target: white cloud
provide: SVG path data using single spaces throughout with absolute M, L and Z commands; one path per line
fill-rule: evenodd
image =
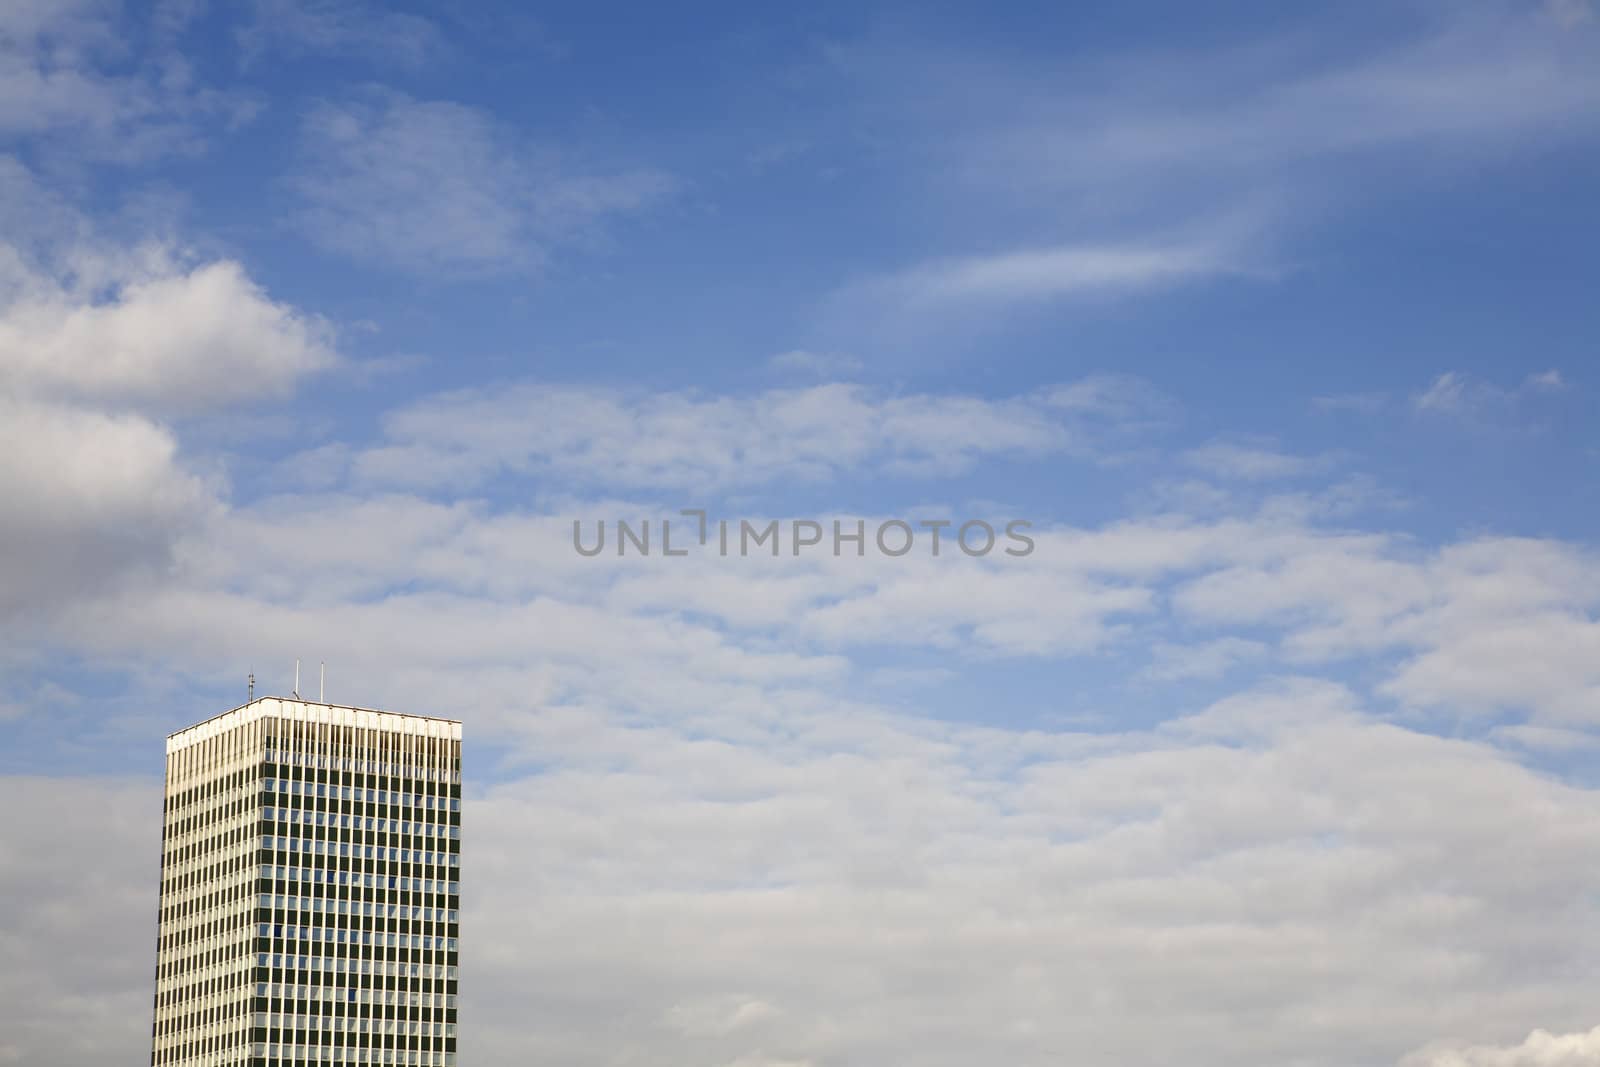
M 1523 723 L 1498 727 L 1491 731 L 1492 737 L 1535 752 L 1570 752 L 1600 748 L 1600 735 L 1575 729 L 1536 725 Z
M 988 248 L 965 246 L 848 287 L 829 306 L 846 330 L 881 325 L 937 339 L 954 320 L 1067 297 L 1150 293 L 1216 278 L 1275 276 L 1295 261 L 1292 238 L 1334 216 L 1362 189 L 1394 181 L 1396 158 L 1421 163 L 1408 169 L 1423 184 L 1463 155 L 1513 152 L 1523 145 L 1590 138 L 1600 93 L 1590 28 L 1575 23 L 1564 33 L 1524 6 L 1498 4 L 1433 7 L 1414 20 L 1412 33 L 1372 33 L 1378 47 L 1328 49 L 1321 34 L 1290 34 L 1210 49 L 1139 50 L 1049 67 L 974 51 L 965 41 L 940 50 L 888 35 L 830 49 L 831 69 L 867 100 L 875 137 L 916 159 L 917 200 L 928 202 L 931 232 L 959 216 L 963 231 L 987 233 Z
M 1401 667 L 1383 690 L 1411 703 L 1429 707 L 1448 706 L 1488 713 L 1505 708 L 1533 708 L 1557 721 L 1594 726 L 1600 722 L 1600 625 L 1586 609 L 1541 611 L 1531 605 L 1502 617 L 1476 612 L 1461 603 L 1454 603 L 1426 613 L 1407 629 L 1421 652 Z M 1436 637 L 1425 636 L 1428 626 L 1442 627 Z
M 123 243 L 111 240 L 15 160 L 0 156 L 0 181 L 6 237 L 0 241 L 0 389 L 13 397 L 63 401 L 151 415 L 192 414 L 248 401 L 279 400 L 304 376 L 337 364 L 330 323 L 270 297 L 234 259 L 202 259 L 173 242 Z
M 1563 375 L 1557 369 L 1551 369 L 1528 376 L 1524 384 L 1525 389 L 1537 390 L 1560 391 L 1569 387 Z
M 254 108 L 247 98 L 208 89 L 195 83 L 189 64 L 172 47 L 172 36 L 186 20 L 170 12 L 139 26 L 123 15 L 120 5 L 102 0 L 16 0 L 0 6 L 0 133 L 41 140 L 64 150 L 68 157 L 136 162 L 166 153 L 196 151 L 204 145 L 203 123 L 210 121 L 235 122 L 249 118 Z
M 281 399 L 302 376 L 334 365 L 330 328 L 322 321 L 269 298 L 234 261 L 187 264 L 156 248 L 117 265 L 116 276 L 85 287 L 79 281 L 99 265 L 79 261 L 70 282 L 38 275 L 24 278 L 14 299 L 0 303 L 0 383 L 45 394 L 179 412 L 249 401 Z
M 105 596 L 128 572 L 159 568 L 169 561 L 177 535 L 203 521 L 213 499 L 205 486 L 177 463 L 175 438 L 161 426 L 134 415 L 109 415 L 43 404 L 19 404 L 0 396 L 0 529 L 0 616 L 19 616 L 32 607 L 45 615 L 78 598 Z
M 1218 478 L 1257 481 L 1291 478 L 1318 470 L 1326 465 L 1327 461 L 1288 454 L 1265 447 L 1222 441 L 1215 441 L 1184 453 L 1183 459 L 1189 465 Z
M 60 779 L 0 776 L 0 800 L 50 817 L 18 819 L 0 834 L 0 891 L 13 909 L 0 928 L 0 994 L 8 1005 L 6 1025 L 0 1035 L 0 1062 L 67 1067 L 71 1064 L 129 1062 L 148 1056 L 153 938 L 161 805 L 160 788 L 143 781 L 97 778 Z M 37 862 L 47 854 L 52 863 Z
M 481 111 L 454 102 L 417 100 L 389 92 L 366 100 L 317 105 L 303 120 L 300 168 L 290 183 L 303 203 L 299 221 L 310 239 L 337 253 L 405 269 L 478 272 L 539 267 L 554 246 L 580 241 L 606 218 L 631 213 L 660 200 L 674 185 L 667 176 L 651 170 L 589 170 L 545 147 L 528 143 Z
M 1530 375 L 1516 388 L 1506 388 L 1454 371 L 1442 373 L 1423 391 L 1414 396 L 1413 405 L 1418 412 L 1469 418 L 1495 415 L 1508 411 L 1521 402 L 1537 395 L 1561 392 L 1569 387 L 1559 370 L 1552 369 Z
M 1455 372 L 1447 372 L 1442 374 L 1423 392 L 1416 397 L 1414 403 L 1417 409 L 1424 411 L 1457 412 L 1471 406 L 1467 396 L 1466 382 L 1463 377 Z
M 113 655 L 155 656 L 166 644 L 204 650 L 218 664 L 256 647 L 292 657 L 310 640 L 353 665 L 370 685 L 380 656 L 404 650 L 409 669 L 425 672 L 492 663 L 509 677 L 527 671 L 525 635 L 537 632 L 580 668 L 568 682 L 601 687 L 620 700 L 658 699 L 661 672 L 684 679 L 678 690 L 691 702 L 724 671 L 757 684 L 832 686 L 866 648 L 949 650 L 964 656 L 1036 657 L 1132 647 L 1154 635 L 1159 644 L 1150 678 L 1216 678 L 1234 669 L 1374 660 L 1380 691 L 1414 708 L 1473 715 L 1510 711 L 1542 727 L 1591 728 L 1599 680 L 1592 613 L 1600 603 L 1600 564 L 1581 548 L 1552 541 L 1484 539 L 1423 553 L 1400 537 L 1319 528 L 1323 513 L 1267 500 L 1254 515 L 1198 521 L 1173 514 L 1086 530 L 1038 524 L 1035 553 L 1024 559 L 820 554 L 721 560 L 711 551 L 689 559 L 578 557 L 571 544 L 572 515 L 649 518 L 692 525 L 676 512 L 636 501 L 564 499 L 555 510 L 496 512 L 483 503 L 435 503 L 402 495 L 285 497 L 229 513 L 182 539 L 178 570 L 159 586 L 66 620 L 76 638 Z M 622 633 L 632 649 L 625 671 L 612 662 Z M 384 633 L 381 651 L 358 640 L 376 627 Z M 138 628 L 118 629 L 124 613 L 137 613 Z M 1171 643 L 1172 621 L 1183 626 L 1184 643 Z M 446 618 L 451 639 L 431 636 Z
M 1304 662 L 1323 662 L 1393 650 L 1407 653 L 1382 688 L 1389 694 L 1415 706 L 1484 712 L 1511 709 L 1528 712 L 1558 723 L 1595 725 L 1600 693 L 1600 626 L 1592 616 L 1600 605 L 1600 562 L 1584 547 L 1531 539 L 1483 538 L 1420 555 L 1392 537 L 1329 535 L 1302 542 L 1280 556 L 1273 552 L 1251 562 L 1231 563 L 1180 583 L 1172 600 L 1187 616 L 1233 625 L 1270 624 L 1284 628 L 1283 650 Z
M 1234 254 L 1208 242 L 1164 245 L 1110 244 L 1045 247 L 952 259 L 920 265 L 885 278 L 872 280 L 856 288 L 850 298 L 864 304 L 883 303 L 921 312 L 946 310 L 964 303 L 991 303 L 1040 300 L 1081 294 L 1112 293 L 1162 287 L 1206 277 L 1239 273 L 1242 267 Z
M 1503 144 L 1510 138 L 1583 136 L 1579 119 L 1600 106 L 1600 79 L 1584 46 L 1550 30 L 1526 10 L 1499 7 L 1439 10 L 1409 40 L 1384 37 L 1385 46 L 1348 59 L 1306 54 L 1304 41 L 1288 39 L 1179 57 L 1165 52 L 1109 61 L 1051 92 L 1037 91 L 1039 72 L 989 67 L 948 83 L 987 106 L 1011 105 L 1005 118 L 950 145 L 972 154 L 963 174 L 980 163 L 988 177 L 1020 192 L 1081 194 L 1106 207 L 1122 208 L 1162 191 L 1184 202 L 1242 191 L 1289 192 L 1291 175 L 1312 183 L 1328 168 L 1379 151 L 1410 153 Z M 916 77 L 901 86 L 919 94 L 927 87 Z M 885 73 L 904 79 L 906 70 L 891 65 Z M 935 90 L 922 101 L 937 104 L 943 97 Z M 969 102 L 962 114 L 984 113 Z
M 337 363 L 325 322 L 269 298 L 234 261 L 197 262 L 159 246 L 123 248 L 99 238 L 84 219 L 39 188 L 20 165 L 0 159 L 0 181 L 18 194 L 17 213 L 32 216 L 12 231 L 24 244 L 0 243 L 0 499 L 0 611 L 9 621 L 35 615 L 34 626 L 81 600 L 116 595 L 127 580 L 165 572 L 181 537 L 215 518 L 223 486 L 216 475 L 202 477 L 182 456 L 178 435 L 165 419 L 283 397 L 302 376 Z
M 753 706 L 687 720 L 527 701 L 505 722 L 541 770 L 469 786 L 471 893 L 463 925 L 475 979 L 463 983 L 462 1055 L 484 1064 L 544 1061 L 597 1066 L 630 1059 L 671 1067 L 743 1063 L 1053 1064 L 1071 1047 L 1089 1064 L 1299 1064 L 1314 1067 L 1395 1061 L 1441 1032 L 1483 1042 L 1539 1019 L 1577 1020 L 1594 1009 L 1580 974 L 1597 949 L 1587 858 L 1600 844 L 1600 810 L 1593 793 L 1545 779 L 1479 745 L 1414 733 L 1367 718 L 1352 695 L 1326 684 L 1296 683 L 1250 693 L 1160 731 L 1104 736 L 983 729 L 825 705 L 764 716 Z M 7 958 L 26 962 L 29 984 L 6 993 L 28 1011 L 3 1037 L 27 1063 L 102 1062 L 143 1040 L 149 973 L 105 962 L 144 958 L 127 933 L 148 931 L 155 904 L 148 794 L 92 782 L 4 779 L 0 791 L 14 809 L 55 811 L 50 829 L 93 863 L 0 864 L 10 876 L 38 880 L 5 933 Z M 0 826 L 0 855 L 34 855 L 37 819 Z M 1567 1067 L 1561 1059 L 1412 1060 L 1430 1067 Z M 468 706 L 477 707 L 486 683 L 470 672 L 453 679 Z M 93 999 L 109 1025 L 82 1027 L 84 1002 Z M 485 744 L 485 723 L 468 715 L 473 745 Z M 1505 863 L 1506 841 L 1516 841 L 1520 863 Z
M 385 485 L 469 486 L 502 473 L 558 479 L 589 486 L 698 491 L 757 485 L 784 479 L 817 482 L 872 468 L 905 475 L 948 474 L 964 470 L 980 457 L 1086 453 L 1093 449 L 1105 426 L 1124 421 L 1143 401 L 1114 382 L 1093 380 L 997 401 L 964 395 L 892 394 L 862 386 L 839 384 L 772 390 L 748 396 L 671 392 L 641 394 L 595 388 L 533 384 L 467 391 L 430 398 L 385 418 L 385 442 L 355 457 L 352 471 L 359 481 Z
M 1236 662 L 1272 669 L 1267 633 L 1298 654 L 1399 653 L 1401 668 L 1453 647 L 1499 672 L 1526 647 L 1477 648 L 1474 635 L 1596 603 L 1600 568 L 1583 550 L 1553 542 L 1483 540 L 1426 552 L 1397 537 L 1319 529 L 1307 515 L 1272 510 L 1204 523 L 1174 516 L 1041 532 L 1029 570 L 827 559 L 816 564 L 576 560 L 563 516 L 401 496 L 310 495 L 218 512 L 184 538 L 163 580 L 71 610 L 58 631 L 103 663 L 196 664 L 217 675 L 303 655 L 331 660 L 334 692 L 359 691 L 363 702 L 465 715 L 475 744 L 511 750 L 471 799 L 477 894 L 466 921 L 497 936 L 475 943 L 464 1042 L 477 1062 L 607 1063 L 628 1055 L 654 1063 L 1047 1063 L 1062 1047 L 1091 1048 L 1105 1063 L 1387 1063 L 1439 1033 L 1489 1040 L 1537 1019 L 1570 1026 L 1593 1006 L 1567 975 L 1593 955 L 1586 857 L 1600 842 L 1595 794 L 1542 777 L 1487 745 L 1427 736 L 1380 722 L 1341 686 L 1303 679 L 1247 691 L 1151 731 L 1076 733 L 956 725 L 892 714 L 856 696 L 854 655 L 868 645 L 1023 656 L 1098 649 L 1145 622 L 1166 629 L 1169 591 L 1195 640 L 1164 653 L 1179 677 L 1208 677 Z M 692 426 L 773 414 L 741 398 L 611 396 L 629 418 L 690 409 Z M 1595 656 L 1508 671 L 1507 694 L 1545 709 L 1590 671 Z M 1012 400 L 1051 417 L 1093 406 L 1100 387 L 1064 388 Z M 39 995 L 72 1000 L 86 965 L 72 952 L 53 963 Z M 48 1062 L 54 1015 L 6 1037 L 26 1062 Z M 149 889 L 116 913 L 135 928 L 154 903 Z M 1067 716 L 1083 710 L 1066 694 L 1029 711 Z M 21 925 L 7 947 L 17 959 L 40 955 Z M 132 1000 L 148 981 L 141 971 L 103 998 Z M 1482 677 L 1433 695 L 1453 710 Z M 141 855 L 94 838 L 102 856 Z M 1505 864 L 1505 841 L 1517 840 L 1521 864 Z M 1163 1028 L 1135 1025 L 1159 1009 Z M 960 412 L 976 398 L 939 398 Z
M 858 336 L 864 329 L 888 341 L 904 335 L 934 346 L 954 328 L 984 323 L 988 315 L 1048 306 L 1061 301 L 1113 299 L 1217 279 L 1270 275 L 1275 268 L 1262 256 L 1257 235 L 1263 223 L 1254 213 L 1236 212 L 1220 219 L 1153 237 L 1143 230 L 1135 236 L 1039 244 L 1036 239 L 994 251 L 933 258 L 848 283 L 831 293 L 824 304 L 824 318 Z
M 1014 559 L 978 566 L 927 557 L 882 565 L 868 586 L 834 600 L 811 604 L 798 621 L 799 631 L 833 647 L 866 644 L 923 646 L 979 654 L 997 650 L 1009 655 L 1041 655 L 1066 652 L 1083 653 L 1107 644 L 1127 618 L 1148 614 L 1154 607 L 1149 589 L 1106 582 L 1062 569 L 1043 569 Z
M 1407 1056 L 1400 1061 L 1400 1067 L 1600 1067 L 1600 1026 L 1590 1031 L 1558 1035 L 1542 1030 L 1533 1031 L 1521 1044 L 1513 1046 L 1476 1045 L 1466 1046 L 1434 1045 Z
M 1537 774 L 1491 747 L 1386 725 L 1341 686 L 1302 678 L 1239 693 L 1209 708 L 1161 707 L 1162 728 L 1085 734 L 950 724 L 866 703 L 854 684 L 863 648 L 955 655 L 1056 657 L 1110 648 L 1144 626 L 1194 639 L 1157 647 L 1156 677 L 1212 679 L 1246 663 L 1264 670 L 1366 656 L 1386 695 L 1447 714 L 1518 708 L 1538 721 L 1494 728 L 1492 741 L 1562 752 L 1589 745 L 1600 699 L 1600 560 L 1573 544 L 1486 538 L 1430 550 L 1396 536 L 1323 528 L 1328 515 L 1299 496 L 1205 523 L 1174 514 L 1086 529 L 1046 528 L 1026 569 L 954 560 L 592 564 L 570 553 L 565 515 L 462 500 L 505 471 L 571 488 L 715 493 L 856 475 L 965 473 L 987 458 L 1095 455 L 1100 433 L 1151 418 L 1147 392 L 1104 377 L 1000 399 L 835 386 L 734 395 L 520 385 L 427 398 L 389 416 L 376 448 L 337 440 L 296 458 L 301 479 L 348 490 L 226 506 L 163 419 L 282 394 L 335 359 L 323 323 L 266 295 L 237 264 L 95 249 L 59 270 L 17 247 L 0 274 L 0 598 L 6 659 L 50 643 L 105 669 L 212 679 L 259 659 L 321 654 L 363 702 L 461 714 L 501 776 L 474 778 L 464 1049 L 474 1062 L 789 1067 L 850 1063 L 1053 1065 L 1070 1048 L 1089 1064 L 1385 1063 L 1436 1034 L 1462 1035 L 1406 1067 L 1573 1067 L 1594 1062 L 1595 1033 L 1493 1046 L 1531 1023 L 1576 1028 L 1594 1009 L 1583 975 L 1597 948 L 1590 860 L 1600 842 L 1597 794 Z M 469 109 L 390 96 L 310 113 L 299 192 L 330 248 L 413 269 L 523 268 L 664 191 L 651 173 L 587 177 Z M 148 958 L 159 798 L 144 786 L 0 778 L 4 807 L 52 816 L 0 823 L 0 897 L 18 903 L 0 930 L 0 998 L 17 1016 L 0 1035 L 0 1059 L 36 1064 L 112 1062 L 148 1039 Z M 1442 42 L 1436 65 L 1379 64 L 1349 77 L 1312 75 L 1228 106 L 1159 98 L 1138 124 L 1090 131 L 1114 177 L 1152 160 L 1177 172 L 1267 166 L 1416 141 L 1464 143 L 1569 117 L 1593 76 L 1523 45 L 1490 90 L 1438 74 L 1459 56 Z M 879 283 L 897 300 L 986 306 L 1169 285 L 1238 270 L 1232 250 L 1205 242 L 1058 244 L 1042 242 L 922 265 Z M 189 135 L 155 117 L 144 74 L 114 80 L 75 63 L 104 31 L 62 20 L 110 9 L 31 2 L 0 14 L 0 128 L 34 130 L 28 108 L 103 137 Z M 345 51 L 376 27 L 343 8 L 280 5 L 290 46 Z M 1295 476 L 1312 460 L 1213 442 L 1187 461 L 1244 480 Z M 187 702 L 144 702 L 139 737 L 191 716 Z M 1453 377 L 1434 404 L 1453 411 L 1486 394 Z M 1043 719 L 1083 712 L 1067 692 L 1026 709 Z M 788 353 L 774 369 L 839 372 L 814 353 Z M 372 486 L 428 489 L 443 500 L 365 493 Z M 1529 393 L 1566 387 L 1551 371 L 1517 387 Z M 82 720 L 116 730 L 97 702 Z M 898 676 L 947 679 L 946 665 Z

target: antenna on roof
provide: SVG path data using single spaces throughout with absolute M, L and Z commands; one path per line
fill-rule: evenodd
M 253 696 L 255 684 L 254 675 L 252 671 L 248 676 L 248 701 L 252 703 L 254 698 Z
M 326 663 L 322 660 L 319 681 L 319 703 L 325 703 L 324 695 L 325 691 Z
M 300 661 L 297 657 L 295 661 L 295 675 L 294 686 L 292 692 L 293 697 L 297 700 L 300 699 L 298 690 L 300 677 Z

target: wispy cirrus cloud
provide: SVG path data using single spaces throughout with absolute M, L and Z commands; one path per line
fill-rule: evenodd
M 308 238 L 330 251 L 384 266 L 415 271 L 475 274 L 538 268 L 556 247 L 578 241 L 606 221 L 654 205 L 674 189 L 674 180 L 659 170 L 588 168 L 550 146 L 533 142 L 481 110 L 448 101 L 423 101 L 392 92 L 376 92 L 363 98 L 318 104 L 303 118 L 299 165 L 288 183 L 300 202 L 299 221 Z
M 891 305 L 905 312 L 936 312 L 966 305 L 987 305 L 1047 300 L 1087 294 L 1112 294 L 1165 287 L 1206 277 L 1242 272 L 1242 266 L 1220 245 L 1202 243 L 1163 245 L 1118 244 L 1112 243 L 1024 249 L 937 261 L 862 283 L 849 294 L 863 303 Z
M 1073 68 L 1070 81 L 1036 70 L 981 66 L 956 82 L 970 98 L 953 113 L 976 118 L 1010 104 L 1005 120 L 971 128 L 970 136 L 949 146 L 974 151 L 961 175 L 976 185 L 1086 198 L 1108 205 L 1142 203 L 1152 194 L 1171 194 L 1187 205 L 1228 203 L 1226 188 L 1284 193 L 1283 182 L 1308 166 L 1356 164 L 1372 153 L 1489 147 L 1511 138 L 1559 139 L 1594 135 L 1600 80 L 1591 61 L 1594 27 L 1568 27 L 1520 5 L 1489 4 L 1472 9 L 1442 9 L 1426 14 L 1409 38 L 1308 54 L 1305 40 L 1290 38 L 1204 52 L 1123 56 Z M 939 71 L 939 55 L 890 54 L 890 69 L 907 89 L 932 89 L 917 73 Z
M 1500 414 L 1508 411 L 1521 402 L 1566 391 L 1570 385 L 1558 369 L 1550 369 L 1528 375 L 1518 386 L 1508 388 L 1456 371 L 1443 372 L 1413 398 L 1412 405 L 1416 411 L 1424 414 L 1470 418 Z
M 1600 77 L 1592 61 L 1596 27 L 1518 6 L 1494 4 L 1427 12 L 1407 37 L 1329 48 L 1296 36 L 1204 51 L 1083 57 L 1056 70 L 976 55 L 969 49 L 870 39 L 830 50 L 830 69 L 864 101 L 872 133 L 931 163 L 917 178 L 931 177 L 936 192 L 920 191 L 934 216 L 987 220 L 987 248 L 926 257 L 846 287 L 829 306 L 832 314 L 852 320 L 976 317 L 1009 306 L 1114 293 L 1155 293 L 1211 278 L 1273 280 L 1299 266 L 1294 239 L 1357 204 L 1366 170 L 1387 160 L 1420 158 L 1426 152 L 1475 155 L 1512 143 L 1556 143 L 1595 137 L 1600 109 Z
M 255 0 L 251 19 L 234 30 L 244 64 L 249 67 L 269 52 L 359 54 L 389 64 L 415 68 L 447 53 L 449 47 L 438 25 L 421 15 L 360 3 L 332 2 L 328 0 Z

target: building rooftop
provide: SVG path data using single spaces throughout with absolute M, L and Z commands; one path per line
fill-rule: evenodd
M 297 697 L 264 696 L 168 735 L 166 747 L 169 752 L 261 718 L 280 718 L 295 721 L 388 730 L 460 741 L 462 724 L 460 720 L 304 700 Z

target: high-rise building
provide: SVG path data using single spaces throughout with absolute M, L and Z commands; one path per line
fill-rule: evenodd
M 173 734 L 167 739 L 162 861 L 152 1066 L 265 1067 L 323 1064 L 447 1066 L 456 1064 L 460 866 L 461 722 L 267 696 Z

